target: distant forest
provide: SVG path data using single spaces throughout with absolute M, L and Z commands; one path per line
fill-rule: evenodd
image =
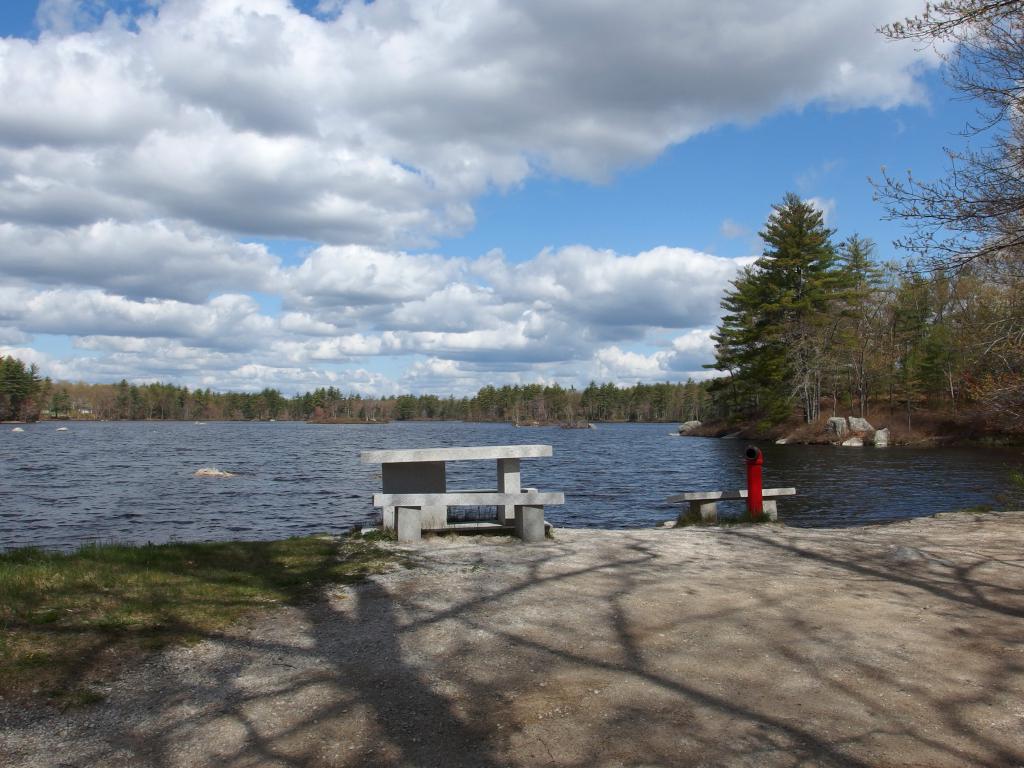
M 9 356 L 0 360 L 0 419 L 67 418 L 113 420 L 347 420 L 370 421 L 399 420 L 446 420 L 573 423 L 579 421 L 682 421 L 706 418 L 711 402 L 706 384 L 689 381 L 685 383 L 639 384 L 629 387 L 593 383 L 581 391 L 556 385 L 485 386 L 473 397 L 410 395 L 376 398 L 344 393 L 331 386 L 289 398 L 271 387 L 257 393 L 219 392 L 160 383 L 131 384 L 124 380 L 116 384 L 57 383 L 40 377 L 37 369 Z

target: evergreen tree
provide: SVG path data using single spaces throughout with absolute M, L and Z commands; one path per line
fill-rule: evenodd
M 37 399 L 41 390 L 42 383 L 35 363 L 27 366 L 21 361 L 11 356 L 0 357 L 0 419 L 19 419 L 36 420 L 39 410 Z
M 821 212 L 790 192 L 774 209 L 760 235 L 765 244 L 763 256 L 735 280 L 721 303 L 726 312 L 713 339 L 716 344 L 715 368 L 729 373 L 733 381 L 727 386 L 733 400 L 748 413 L 777 421 L 787 418 L 798 404 L 808 422 L 818 418 L 825 357 L 837 327 L 828 310 L 843 283 L 831 237 L 834 231 L 824 226 Z

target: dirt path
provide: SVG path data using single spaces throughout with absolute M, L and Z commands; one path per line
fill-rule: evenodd
M 848 530 L 806 530 L 775 527 L 623 531 L 557 530 L 557 540 L 534 546 L 493 538 L 432 539 L 414 551 L 418 567 L 377 577 L 361 587 L 334 591 L 320 604 L 304 609 L 284 609 L 240 625 L 229 636 L 165 653 L 121 675 L 102 704 L 65 713 L 0 710 L 0 764 L 7 766 L 699 766 L 1024 766 L 1024 513 L 954 516 Z

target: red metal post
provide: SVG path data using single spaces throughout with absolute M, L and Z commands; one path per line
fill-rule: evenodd
M 747 466 L 747 510 L 753 519 L 757 519 L 763 514 L 763 491 L 762 476 L 763 454 L 759 449 L 753 446 L 748 446 L 745 453 Z

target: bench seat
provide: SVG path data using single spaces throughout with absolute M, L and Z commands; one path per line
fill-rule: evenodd
M 454 530 L 470 528 L 511 527 L 517 536 L 525 541 L 542 541 L 545 534 L 544 505 L 564 504 L 564 492 L 539 492 L 533 488 L 518 492 L 456 490 L 440 493 L 381 493 L 373 495 L 373 506 L 385 509 L 385 526 L 389 528 L 387 515 L 394 514 L 393 527 L 397 532 L 399 541 L 415 541 L 420 539 L 422 531 Z M 476 521 L 469 523 L 450 523 L 447 519 L 447 508 L 453 506 L 494 506 L 498 508 L 498 518 L 494 522 Z M 504 510 L 510 506 L 514 511 L 512 526 L 504 517 Z
M 668 497 L 666 503 L 687 503 L 689 507 L 689 513 L 693 516 L 699 515 L 703 523 L 712 523 L 717 521 L 717 501 L 746 499 L 749 493 L 746 489 L 721 491 L 691 491 Z M 793 496 L 797 494 L 796 488 L 764 488 L 762 492 L 764 514 L 772 521 L 777 521 L 778 517 L 776 497 Z
M 450 491 L 442 493 L 380 493 L 373 496 L 373 507 L 397 506 L 479 506 L 564 504 L 564 492 L 554 492 L 524 491 L 516 493 L 505 493 L 494 491 Z

